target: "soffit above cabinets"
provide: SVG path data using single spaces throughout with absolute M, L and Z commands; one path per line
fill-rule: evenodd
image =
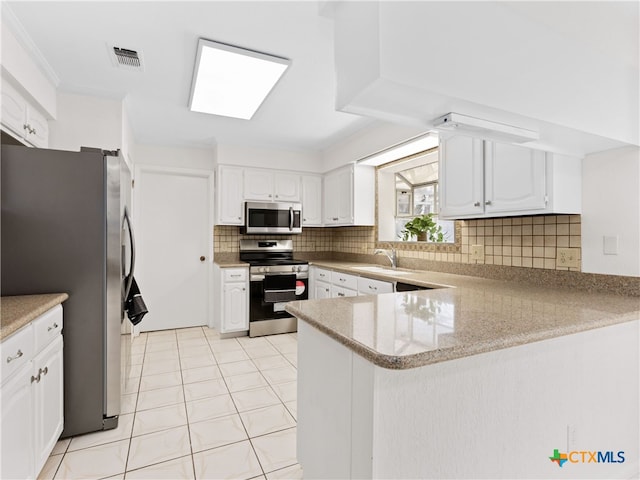
M 523 144 L 536 148 L 577 155 L 633 144 L 640 145 L 638 51 L 638 2 L 525 2 L 437 2 L 341 2 L 331 13 L 335 21 L 334 37 L 337 74 L 337 107 L 343 111 L 406 124 L 433 128 L 433 120 L 450 111 L 539 132 L 541 138 Z M 604 34 L 615 30 L 614 43 Z M 610 54 L 606 45 L 622 51 Z M 365 32 L 353 38 L 354 31 Z

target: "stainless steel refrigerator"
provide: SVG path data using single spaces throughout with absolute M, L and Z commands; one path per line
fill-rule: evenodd
M 124 278 L 134 264 L 133 236 L 128 216 L 131 194 L 131 175 L 120 153 L 83 148 L 78 152 L 39 149 L 3 144 L 0 160 L 1 192 L 1 292 L 2 296 L 62 292 L 69 293 L 69 298 L 63 305 L 64 375 L 64 437 L 116 427 L 120 412 L 121 390 L 128 369 L 130 324 L 123 313 Z

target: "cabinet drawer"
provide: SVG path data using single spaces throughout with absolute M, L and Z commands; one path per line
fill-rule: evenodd
M 246 281 L 247 277 L 248 269 L 246 268 L 227 268 L 223 270 L 223 278 L 225 283 L 228 282 Z
M 333 271 L 332 274 L 332 283 L 337 286 L 349 289 L 356 290 L 356 292 L 358 287 L 357 282 L 358 277 L 356 276 Z
M 376 294 L 389 293 L 393 292 L 393 284 L 389 282 L 366 278 L 364 277 L 358 277 L 358 289 L 359 293 L 365 295 L 372 294 Z
M 336 298 L 341 297 L 346 297 L 357 296 L 358 294 L 359 293 L 355 290 L 334 285 L 332 289 L 332 297 Z
M 3 384 L 12 374 L 32 360 L 34 353 L 34 341 L 33 324 L 30 323 L 19 330 L 8 338 L 4 340 L 0 344 L 1 380 Z
M 61 333 L 63 324 L 62 305 L 57 305 L 57 306 L 49 310 L 33 321 L 35 340 L 35 352 L 36 354 L 55 339 L 55 337 Z
M 331 282 L 331 276 L 332 272 L 329 270 L 318 268 L 316 268 L 315 271 L 314 278 L 319 281 L 327 282 Z

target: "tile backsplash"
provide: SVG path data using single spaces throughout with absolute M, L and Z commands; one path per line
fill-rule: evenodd
M 557 262 L 557 248 L 571 248 L 580 259 L 581 235 L 580 215 L 547 215 L 459 221 L 459 238 L 455 245 L 439 246 L 424 244 L 394 242 L 401 264 L 403 259 L 419 259 L 455 263 L 496 265 L 543 269 L 580 271 L 579 267 L 565 267 Z M 385 247 L 387 242 L 376 242 L 376 227 L 338 227 L 316 228 L 307 227 L 300 235 L 282 237 L 293 240 L 294 250 L 300 256 L 303 252 L 309 256 L 336 253 L 345 254 L 372 255 L 376 247 Z M 240 238 L 267 239 L 271 236 L 241 235 L 239 227 L 229 226 L 215 226 L 214 231 L 214 254 L 238 253 Z M 484 245 L 484 258 L 480 260 L 471 260 L 470 249 L 472 245 Z

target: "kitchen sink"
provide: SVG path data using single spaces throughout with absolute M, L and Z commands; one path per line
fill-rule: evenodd
M 365 271 L 363 272 L 380 273 L 396 276 L 403 275 L 408 275 L 414 272 L 410 272 L 394 270 L 390 268 L 370 266 L 364 266 L 360 267 L 353 267 L 354 270 Z

